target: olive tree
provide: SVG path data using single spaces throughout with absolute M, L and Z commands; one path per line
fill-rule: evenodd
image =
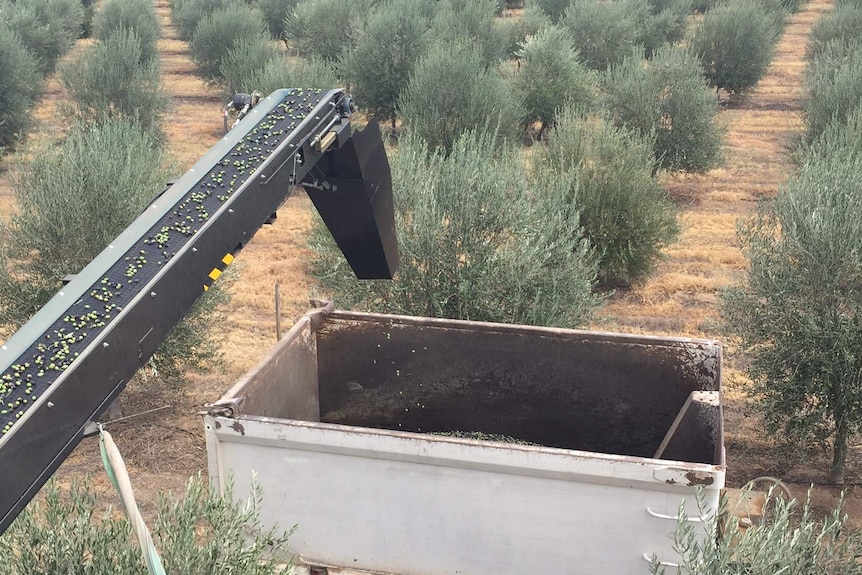
M 321 289 L 348 307 L 436 317 L 561 326 L 583 325 L 599 302 L 592 290 L 595 273 L 595 257 L 587 242 L 578 234 L 578 212 L 567 200 L 571 181 L 556 173 L 532 182 L 527 176 L 517 148 L 495 141 L 492 135 L 467 132 L 455 141 L 448 154 L 429 148 L 424 142 L 408 135 L 391 154 L 397 232 L 401 255 L 400 266 L 393 280 L 357 281 L 320 220 L 309 243 L 315 254 L 311 267 Z
M 661 46 L 669 43 L 673 44 L 683 39 L 687 29 L 688 18 L 691 11 L 692 0 L 642 0 L 639 7 L 636 3 L 632 9 L 640 11 L 641 15 L 640 33 L 637 42 L 644 46 L 645 54 L 649 57 Z
M 0 548 L 0 571 L 6 575 L 22 575 L 60 573 L 67 575 L 90 575 L 96 573 L 119 575 L 140 575 L 147 572 L 137 539 L 130 536 L 132 528 L 127 517 L 106 504 L 88 480 L 63 489 L 52 480 L 42 491 L 39 497 L 22 512 L 3 535 L 3 544 Z M 199 476 L 194 476 L 185 485 L 180 496 L 161 492 L 155 504 L 155 518 L 151 525 L 154 544 L 159 551 L 167 572 L 174 574 L 209 574 L 276 575 L 284 572 L 283 565 L 273 553 L 286 553 L 289 533 L 274 527 L 261 526 L 262 492 L 257 488 L 249 501 L 235 501 L 231 485 L 220 494 Z
M 862 207 L 862 156 L 851 148 L 843 148 L 838 144 L 809 157 L 796 175 L 781 189 L 775 201 L 744 222 L 740 236 L 749 267 L 741 283 L 721 294 L 722 316 L 750 360 L 747 370 L 754 383 L 752 391 L 770 432 L 779 432 L 789 441 L 831 446 L 832 460 L 827 478 L 834 483 L 843 483 L 849 441 L 862 425 L 862 293 L 862 221 L 858 216 Z M 855 142 L 861 135 L 856 121 L 857 132 L 847 139 Z
M 562 23 L 569 32 L 584 64 L 594 70 L 602 71 L 621 61 L 632 53 L 632 47 L 637 44 L 641 31 L 639 12 L 633 9 L 631 2 L 594 0 L 573 0 L 563 17 Z
M 670 171 L 702 172 L 717 165 L 721 157 L 721 146 L 724 129 L 718 121 L 718 102 L 704 77 L 699 63 L 695 56 L 678 47 L 665 46 L 659 49 L 647 64 L 636 52 L 602 76 L 602 84 L 605 94 L 605 105 L 611 118 L 616 124 L 629 127 L 645 136 L 654 136 L 654 157 L 658 166 Z
M 717 512 L 708 511 L 702 496 L 698 494 L 698 509 L 680 509 L 674 539 L 674 547 L 680 554 L 680 566 L 669 570 L 662 566 L 658 557 L 653 557 L 649 568 L 652 575 L 676 575 L 681 572 L 703 575 L 810 575 L 815 573 L 828 574 L 858 575 L 860 571 L 859 557 L 862 553 L 862 531 L 852 523 L 846 511 L 844 493 L 840 496 L 836 506 L 824 513 L 813 504 L 810 490 L 805 499 L 784 499 L 774 488 L 769 494 L 763 508 L 769 510 L 768 520 L 746 529 L 740 526 L 739 509 L 731 509 L 726 495 L 722 496 Z M 708 515 L 703 522 L 693 520 Z
M 676 220 L 676 210 L 665 190 L 652 175 L 654 168 L 651 139 L 625 128 L 618 128 L 601 118 L 582 117 L 575 108 L 566 108 L 561 111 L 557 127 L 551 132 L 546 145 L 540 146 L 535 151 L 535 165 L 557 174 L 572 174 L 573 188 L 570 193 L 571 200 L 580 212 L 580 224 L 584 235 L 595 247 L 599 256 L 599 278 L 605 285 L 628 285 L 643 279 L 652 269 L 660 258 L 661 250 L 676 238 L 679 230 Z
M 191 39 L 197 27 L 203 19 L 217 11 L 229 7 L 249 9 L 243 0 L 173 0 L 171 13 L 172 21 L 177 29 L 180 39 L 187 41 Z
M 800 165 L 813 158 L 827 158 L 835 154 L 839 154 L 843 157 L 853 158 L 862 157 L 862 100 L 856 107 L 844 117 L 836 117 L 827 123 L 822 133 L 802 150 Z
M 507 138 L 514 137 L 521 119 L 520 105 L 498 72 L 486 64 L 480 48 L 472 44 L 448 44 L 440 42 L 433 45 L 426 56 L 418 62 L 409 82 L 403 91 L 398 104 L 404 122 L 412 132 L 426 141 L 432 149 L 439 147 L 449 150 L 461 134 L 471 130 L 484 129 L 497 132 Z
M 506 44 L 506 51 L 508 55 L 513 56 L 520 49 L 522 44 L 531 36 L 536 34 L 542 29 L 553 24 L 546 14 L 532 4 L 528 4 L 521 14 L 520 18 L 513 18 L 504 20 L 500 25 L 507 39 Z
M 0 97 L 0 150 L 11 147 L 17 142 L 30 122 L 30 109 L 41 90 L 42 80 L 38 62 L 25 47 L 21 45 L 19 36 L 7 26 L 0 24 L 0 61 L 4 62 L 0 69 L 0 83 L 3 87 Z
M 351 83 L 354 96 L 363 108 L 385 120 L 391 121 L 393 131 L 395 127 L 398 99 L 408 82 L 416 64 L 427 49 L 428 39 L 426 35 L 429 25 L 423 14 L 424 9 L 422 0 L 390 0 L 377 5 L 369 15 L 363 27 L 358 30 L 354 46 L 341 60 L 342 76 Z
M 571 3 L 571 0 L 526 0 L 525 4 L 525 8 L 535 7 L 542 11 L 553 23 L 559 23 L 565 12 Z
M 282 40 L 284 36 L 284 21 L 299 2 L 299 0 L 256 0 L 255 5 L 260 11 L 265 21 L 271 37 L 278 40 Z
M 93 21 L 93 34 L 95 38 L 104 41 L 114 34 L 126 30 L 134 31 L 140 43 L 141 49 L 141 60 L 144 64 L 158 58 L 157 40 L 160 34 L 160 26 L 154 3 L 150 0 L 105 0 L 96 14 Z
M 84 19 L 84 9 L 79 0 L 20 0 L 2 5 L 2 18 L 8 27 L 15 31 L 20 41 L 38 60 L 44 72 L 52 71 L 58 61 L 72 46 L 81 33 Z
M 806 55 L 809 60 L 815 59 L 826 47 L 829 42 L 838 39 L 858 39 L 862 34 L 862 2 L 855 4 L 840 4 L 833 9 L 825 13 L 817 22 L 812 30 L 806 51 Z
M 692 0 L 692 10 L 697 13 L 704 14 L 718 4 L 719 4 L 719 0 Z
M 494 0 L 439 0 L 436 4 L 436 11 L 434 15 L 431 35 L 437 43 L 462 43 L 468 40 L 478 47 L 486 63 L 493 65 L 504 57 L 507 39 L 504 28 L 498 26 L 495 16 L 496 5 Z
M 758 3 L 747 0 L 731 0 L 714 8 L 706 13 L 691 42 L 691 50 L 698 56 L 707 78 L 712 86 L 733 93 L 740 93 L 754 86 L 766 72 L 772 58 L 779 31 L 774 18 L 764 11 Z
M 104 42 L 97 42 L 71 60 L 64 62 L 60 69 L 61 81 L 69 96 L 67 106 L 76 117 L 89 121 L 110 118 L 120 118 L 135 122 L 147 129 L 159 132 L 162 118 L 168 103 L 167 98 L 161 89 L 159 68 L 157 58 L 142 62 L 142 50 L 136 33 L 127 28 L 111 34 Z
M 230 99 L 236 92 L 250 93 L 257 91 L 264 92 L 255 84 L 255 80 L 268 65 L 275 60 L 280 59 L 280 55 L 275 45 L 262 36 L 255 36 L 250 38 L 239 38 L 221 60 L 219 67 L 219 72 L 226 90 L 226 96 Z M 280 88 L 289 86 L 277 86 Z
M 229 71 L 223 66 L 227 85 L 246 92 L 256 90 L 266 95 L 277 89 L 288 88 L 337 88 L 343 84 L 331 64 L 316 59 L 300 60 L 280 56 L 266 62 L 264 66 L 247 68 L 234 67 Z
M 517 72 L 513 79 L 515 93 L 523 103 L 525 114 L 524 122 L 529 125 L 540 121 L 538 136 L 540 139 L 546 128 L 554 123 L 555 115 L 560 108 L 567 105 L 573 105 L 584 108 L 592 106 L 597 97 L 597 78 L 578 60 L 578 55 L 567 32 L 559 27 L 548 27 L 526 40 L 516 54 L 520 61 Z
M 264 44 L 269 42 L 269 36 L 265 31 L 265 26 L 259 13 L 248 9 L 244 4 L 235 4 L 219 9 L 204 17 L 196 27 L 189 44 L 190 56 L 197 66 L 199 73 L 208 80 L 219 82 L 221 76 L 220 68 L 224 59 L 237 44 L 243 41 Z
M 809 65 L 806 76 L 806 95 L 802 104 L 805 123 L 805 141 L 810 143 L 820 136 L 831 121 L 843 122 L 848 116 L 862 101 L 862 43 L 855 39 L 835 39 L 829 43 Z
M 354 27 L 356 23 L 356 14 L 362 13 L 356 9 L 355 0 L 304 0 L 296 5 L 288 14 L 284 22 L 283 39 L 287 46 L 303 57 L 321 59 L 328 62 L 335 62 L 351 47 L 354 37 Z

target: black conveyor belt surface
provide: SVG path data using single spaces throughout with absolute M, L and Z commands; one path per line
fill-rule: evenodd
M 65 315 L 53 323 L 42 336 L 0 375 L 0 439 L 12 430 L 17 422 L 33 404 L 123 310 L 170 259 L 198 232 L 201 227 L 293 131 L 319 103 L 324 92 L 319 90 L 293 90 L 208 172 L 190 189 L 188 193 L 101 277 L 91 287 L 86 294 L 68 308 Z

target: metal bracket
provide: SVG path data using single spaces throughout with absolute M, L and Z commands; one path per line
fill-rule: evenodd
M 310 303 L 314 309 L 306 313 L 311 323 L 312 330 L 317 330 L 324 322 L 327 315 L 334 310 L 334 302 L 329 300 L 311 299 Z
M 207 411 L 200 413 L 203 415 L 209 415 L 215 417 L 226 417 L 231 418 L 240 414 L 240 406 L 244 399 L 244 397 L 234 397 L 236 398 L 222 399 L 212 403 L 205 404 Z
M 657 560 L 657 565 L 664 567 L 672 567 L 680 569 L 685 569 L 681 564 L 667 561 Z M 645 553 L 643 555 L 643 559 L 647 561 L 648 563 L 652 564 L 653 559 Z
M 679 521 L 680 517 L 679 515 L 669 515 L 660 513 L 653 511 L 650 507 L 646 507 L 646 510 L 649 515 L 656 518 L 666 520 Z M 706 521 L 706 519 L 702 517 L 686 517 L 686 521 L 694 523 L 702 523 Z

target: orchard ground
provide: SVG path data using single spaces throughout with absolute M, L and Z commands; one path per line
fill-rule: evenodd
M 832 7 L 832 0 L 811 0 L 788 21 L 768 74 L 748 96 L 736 102 L 723 97 L 720 119 L 728 125 L 723 166 L 702 175 L 662 176 L 662 181 L 679 207 L 682 232 L 678 241 L 665 250 L 665 258 L 645 283 L 612 296 L 591 328 L 611 331 L 725 339 L 717 324 L 719 289 L 736 281 L 746 264 L 735 238 L 738 218 L 752 211 L 759 199 L 773 197 L 792 169 L 787 150 L 803 125 L 799 114 L 807 37 L 819 17 Z M 180 490 L 188 477 L 207 468 L 202 424 L 198 412 L 259 361 L 275 341 L 274 285 L 280 283 L 283 325 L 288 325 L 307 309 L 311 281 L 306 270 L 310 255 L 304 243 L 313 218 L 313 206 L 304 194 L 296 194 L 282 208 L 274 225 L 263 227 L 238 257 L 239 272 L 224 328 L 226 364 L 222 370 L 204 375 L 190 374 L 182 387 L 168 387 L 153 378 L 132 384 L 122 396 L 126 415 L 157 409 L 151 413 L 108 425 L 125 457 L 142 507 L 151 512 L 159 492 Z M 179 40 L 170 21 L 168 0 L 155 0 L 164 28 L 159 44 L 163 83 L 173 102 L 165 122 L 172 157 L 180 174 L 222 137 L 222 94 L 199 79 L 188 56 L 187 44 Z M 728 461 L 728 484 L 735 487 L 761 475 L 775 475 L 787 481 L 795 495 L 803 496 L 810 483 L 823 481 L 828 464 L 826 457 L 794 465 L 792 455 L 781 452 L 750 411 L 745 391 L 747 383 L 732 348 L 725 348 L 725 433 Z M 98 489 L 110 491 L 99 458 L 96 438 L 85 439 L 55 475 L 64 484 L 87 472 Z M 36 126 L 29 140 L 53 136 L 65 126 L 56 106 L 63 93 L 57 81 L 50 78 L 41 104 L 35 112 Z M 862 447 L 852 446 L 848 460 L 847 510 L 856 525 L 862 525 L 862 490 L 854 485 L 862 480 Z M 5 158 L 0 176 L 0 215 L 8 214 L 14 205 L 9 180 L 13 158 Z M 813 491 L 814 507 L 826 511 L 837 499 L 839 488 L 817 484 Z

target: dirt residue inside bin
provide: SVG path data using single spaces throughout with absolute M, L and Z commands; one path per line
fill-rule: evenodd
M 652 456 L 691 391 L 704 387 L 704 380 L 681 367 L 687 353 L 672 347 L 617 344 L 592 340 L 574 341 L 569 337 L 498 332 L 357 322 L 332 323 L 318 333 L 319 378 L 321 422 L 415 432 L 478 432 L 551 447 L 646 457 Z M 712 459 L 711 446 L 705 446 L 705 459 Z

